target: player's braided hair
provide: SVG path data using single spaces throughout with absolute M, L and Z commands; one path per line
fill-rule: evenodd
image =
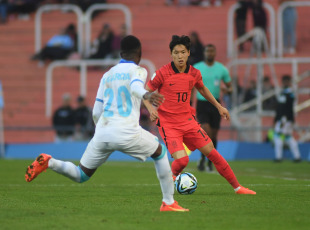
M 169 45 L 170 50 L 172 53 L 173 48 L 177 45 L 184 45 L 189 52 L 190 48 L 190 39 L 189 37 L 184 35 L 180 36 L 176 35 L 174 35 L 173 34 L 172 39 Z

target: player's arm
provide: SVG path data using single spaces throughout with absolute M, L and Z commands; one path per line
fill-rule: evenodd
M 95 104 L 94 105 L 92 114 L 93 120 L 95 124 L 96 125 L 103 111 L 103 101 L 100 101 L 96 98 Z
M 201 86 L 203 87 L 197 88 L 197 89 L 201 95 L 217 108 L 220 114 L 224 119 L 229 120 L 230 120 L 230 116 L 228 110 L 221 105 L 214 97 L 207 87 L 205 86 Z
M 133 94 L 135 96 L 141 99 L 149 101 L 152 104 L 156 106 L 158 106 L 163 103 L 164 99 L 164 96 L 158 93 L 154 92 L 150 92 L 143 87 L 143 82 L 139 81 L 135 81 L 131 83 L 131 91 Z
M 103 111 L 103 101 L 104 103 L 103 96 L 103 86 L 102 81 L 101 79 L 100 84 L 97 93 L 96 99 L 93 108 L 92 114 L 93 120 L 95 124 L 96 125 Z
M 222 78 L 225 86 L 223 87 L 221 87 L 222 92 L 226 94 L 231 94 L 233 90 L 232 86 L 231 79 L 228 69 L 224 66 L 223 67 Z
M 157 109 L 147 100 L 143 100 L 143 102 L 150 114 L 150 119 L 152 122 L 157 120 L 159 118 L 158 115 Z
M 233 90 L 231 82 L 224 82 L 225 86 L 226 87 L 221 87 L 222 92 L 226 94 L 231 94 Z

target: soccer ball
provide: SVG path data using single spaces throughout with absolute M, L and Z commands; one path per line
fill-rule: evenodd
M 176 178 L 175 181 L 175 185 L 176 189 L 179 193 L 183 195 L 190 194 L 194 193 L 196 191 L 198 183 L 196 177 L 192 174 L 188 172 L 184 172 L 186 173 L 179 174 Z

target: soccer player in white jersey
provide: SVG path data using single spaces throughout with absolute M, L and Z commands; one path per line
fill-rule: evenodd
M 190 210 L 180 207 L 173 197 L 174 191 L 174 187 L 170 165 L 168 160 L 166 147 L 158 142 L 158 138 L 146 131 L 139 124 L 141 98 L 150 110 L 151 117 L 156 119 L 158 115 L 156 110 L 152 108 L 151 104 L 158 106 L 162 103 L 164 99 L 162 95 L 154 92 L 150 93 L 144 89 L 144 85 L 147 78 L 147 71 L 138 65 L 141 59 L 141 44 L 138 38 L 131 35 L 122 39 L 121 44 L 121 59 L 120 63 L 113 67 L 103 75 L 100 83 L 93 111 L 93 116 L 96 127 L 94 136 L 88 145 L 80 161 L 79 167 L 70 162 L 66 162 L 52 158 L 52 156 L 42 153 L 36 159 L 27 169 L 25 176 L 26 181 L 29 182 L 36 178 L 40 173 L 48 168 L 69 178 L 76 182 L 82 183 L 88 180 L 94 173 L 99 166 L 104 163 L 113 152 L 117 150 L 143 161 L 150 156 L 154 160 L 157 176 L 159 180 L 163 196 L 162 203 L 159 211 L 177 211 L 184 212 Z

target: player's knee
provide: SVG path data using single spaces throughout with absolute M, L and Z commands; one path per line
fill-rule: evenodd
M 209 154 L 214 148 L 213 142 L 212 141 L 210 142 L 206 145 L 201 148 L 197 149 L 202 153 L 207 157 Z
M 153 155 L 151 156 L 153 160 L 159 160 L 165 156 L 167 152 L 167 151 L 166 147 L 162 144 L 159 144 L 157 149 Z
M 172 172 L 174 175 L 178 175 L 187 165 L 189 161 L 189 157 L 188 156 L 184 156 L 184 157 L 177 159 L 173 161 L 171 166 L 172 170 Z

